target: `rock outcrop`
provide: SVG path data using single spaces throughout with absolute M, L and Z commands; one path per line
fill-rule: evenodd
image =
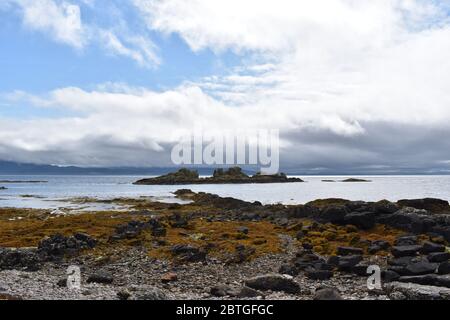
M 303 182 L 303 180 L 299 178 L 288 178 L 285 174 L 281 173 L 273 175 L 256 174 L 252 176 L 249 176 L 243 172 L 241 168 L 235 167 L 227 170 L 221 169 L 215 170 L 213 176 L 204 178 L 200 177 L 197 171 L 183 168 L 176 172 L 154 178 L 150 178 L 139 180 L 134 183 L 136 185 L 178 185 L 201 184 L 250 184 L 273 183 Z

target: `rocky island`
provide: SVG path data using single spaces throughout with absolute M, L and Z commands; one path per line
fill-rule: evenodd
M 265 175 L 258 173 L 252 176 L 245 174 L 240 167 L 235 167 L 227 170 L 221 169 L 216 169 L 212 177 L 201 178 L 196 170 L 189 170 L 184 168 L 174 173 L 170 173 L 159 177 L 143 179 L 135 182 L 134 185 L 177 185 L 200 184 L 251 184 L 274 183 L 282 183 L 303 182 L 303 180 L 299 178 L 288 178 L 285 174 L 281 173 L 273 175 Z
M 268 205 L 183 189 L 176 192 L 177 197 L 192 200 L 186 204 L 163 203 L 147 199 L 130 199 L 122 198 L 110 200 L 118 204 L 126 204 L 129 209 L 124 211 L 84 212 L 78 214 L 58 215 L 46 210 L 16 209 L 0 209 L 0 299 L 111 299 L 134 300 L 189 299 L 330 299 L 435 300 L 450 299 L 450 207 L 448 202 L 437 199 L 367 202 L 338 199 L 322 199 L 299 205 Z M 369 265 L 378 265 L 381 270 L 382 287 L 375 290 L 367 289 L 367 269 Z M 68 266 L 79 266 L 81 270 L 81 288 L 73 291 L 67 288 L 67 270 Z

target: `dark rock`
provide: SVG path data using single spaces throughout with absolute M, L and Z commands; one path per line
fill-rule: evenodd
M 166 293 L 159 289 L 155 287 L 151 286 L 138 286 L 140 287 L 135 287 L 131 289 L 132 294 L 129 298 L 129 300 L 151 301 L 168 300 L 169 298 L 166 294 Z
M 188 226 L 188 219 L 185 217 L 184 217 L 177 213 L 176 213 L 169 217 L 169 223 L 172 228 L 187 228 Z
M 292 264 L 290 264 L 286 263 L 286 264 L 281 265 L 278 272 L 284 275 L 297 276 L 299 273 L 298 269 Z
M 176 256 L 180 261 L 187 262 L 197 262 L 204 261 L 206 258 L 206 252 L 203 251 L 196 247 L 189 245 L 180 244 L 172 247 L 171 250 L 172 255 Z
M 437 244 L 432 242 L 427 241 L 423 243 L 423 246 L 421 250 L 419 251 L 423 254 L 433 253 L 440 252 L 445 252 L 445 246 L 441 244 Z
M 44 239 L 39 243 L 38 248 L 38 253 L 46 260 L 58 260 L 67 255 L 73 255 L 78 253 L 82 250 L 91 249 L 95 247 L 97 243 L 97 241 L 88 235 L 80 233 L 78 233 L 70 237 L 66 237 L 60 234 L 53 235 Z
M 418 243 L 418 237 L 416 236 L 402 236 L 398 238 L 397 238 L 395 242 L 395 245 L 398 246 L 404 246 L 417 245 Z
M 413 262 L 417 262 L 421 260 L 421 258 L 416 257 L 404 256 L 406 257 L 402 257 L 390 259 L 388 260 L 388 264 L 392 266 L 400 266 L 404 267 Z
M 450 253 L 446 252 L 433 252 L 435 253 L 430 253 L 427 257 L 428 261 L 438 263 L 444 262 L 449 260 L 450 258 Z
M 122 301 L 124 301 L 129 300 L 132 295 L 128 290 L 122 290 L 118 292 L 117 291 L 117 295 L 116 293 L 118 299 Z
M 60 278 L 62 279 L 58 280 L 57 285 L 59 287 L 67 287 L 67 278 Z
M 373 241 L 368 248 L 368 253 L 371 254 L 375 254 L 381 251 L 384 251 L 389 249 L 390 247 L 390 243 L 386 241 L 382 240 L 375 240 L 377 241 Z
M 339 290 L 335 288 L 319 288 L 321 289 L 317 289 L 314 295 L 314 300 L 343 300 L 342 296 L 340 294 Z
M 296 235 L 296 239 L 299 240 L 300 240 L 306 236 L 304 232 L 305 231 L 298 231 Z
M 396 212 L 400 209 L 399 206 L 394 203 L 391 202 L 386 200 L 382 200 L 373 204 L 373 211 L 377 214 L 392 214 Z
M 233 257 L 229 262 L 240 263 L 242 263 L 249 260 L 251 257 L 256 251 L 256 249 L 252 247 L 243 245 L 237 245 L 235 248 L 235 253 Z
M 340 256 L 339 259 L 338 264 L 337 266 L 340 271 L 343 271 L 350 272 L 352 268 L 358 264 L 363 260 L 362 256 L 358 255 L 354 255 L 352 256 Z
M 398 280 L 399 282 L 412 283 L 424 285 L 428 285 L 433 286 L 450 288 L 450 276 L 446 275 L 427 274 L 427 275 L 400 277 Z
M 361 229 L 366 230 L 372 229 L 375 225 L 375 217 L 373 213 L 369 212 L 364 212 L 362 213 L 351 213 L 346 215 L 344 220 L 346 224 L 353 225 Z
M 395 257 L 415 256 L 422 248 L 422 246 L 418 245 L 409 245 L 405 246 L 398 246 L 392 247 L 391 252 L 394 256 Z
M 87 280 L 87 283 L 94 283 L 105 284 L 109 284 L 113 283 L 114 279 L 112 275 L 108 272 L 104 271 L 97 271 L 97 272 L 89 276 Z
M 21 270 L 31 272 L 39 270 L 43 261 L 36 249 L 20 249 L 0 248 L 0 270 Z
M 232 291 L 234 290 L 230 287 L 225 285 L 216 285 L 218 286 L 211 287 L 210 290 L 210 294 L 215 297 L 221 297 L 230 296 L 230 293 L 234 292 Z
M 338 206 L 332 205 L 334 206 L 329 206 L 322 210 L 318 216 L 318 219 L 323 222 L 328 223 L 342 224 L 345 223 L 345 217 L 348 213 L 346 207 L 344 206 Z
M 359 276 L 363 277 L 368 276 L 367 270 L 368 270 L 369 265 L 368 265 L 364 263 L 360 263 L 351 268 L 351 272 Z
M 288 293 L 295 294 L 300 292 L 300 288 L 299 284 L 292 279 L 288 277 L 282 275 L 276 274 L 267 274 L 269 275 L 264 275 L 245 280 L 245 285 L 256 290 L 260 290 L 265 291 L 269 290 L 274 291 L 282 291 Z
M 381 274 L 381 276 L 382 280 L 386 282 L 390 282 L 397 281 L 400 277 L 400 276 L 397 272 L 390 270 L 383 270 Z
M 340 255 L 344 256 L 351 255 L 362 255 L 363 253 L 363 249 L 359 248 L 349 247 L 338 247 L 337 250 L 337 254 Z
M 418 262 L 414 262 L 410 264 L 405 267 L 405 271 L 406 275 L 410 275 L 412 276 L 417 275 L 421 275 L 433 273 L 437 270 L 438 266 L 438 264 L 432 263 L 430 263 L 424 260 Z
M 255 297 L 262 296 L 264 295 L 260 292 L 251 288 L 245 286 L 241 288 L 236 296 L 236 297 L 241 298 L 250 298 Z
M 450 261 L 446 261 L 446 262 L 441 263 L 438 268 L 437 273 L 441 275 L 448 274 L 450 274 Z
M 449 202 L 444 200 L 431 198 L 426 198 L 424 199 L 402 200 L 401 200 L 396 203 L 400 206 L 405 207 L 410 207 L 418 209 L 423 209 L 429 211 L 433 213 L 446 213 L 450 212 L 450 209 Z
M 333 272 L 331 271 L 324 270 L 308 269 L 306 273 L 307 278 L 311 279 L 312 280 L 328 280 L 333 277 Z

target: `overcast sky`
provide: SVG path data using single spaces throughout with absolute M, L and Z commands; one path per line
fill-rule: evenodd
M 281 163 L 283 168 L 317 172 L 348 171 L 396 173 L 401 172 L 448 172 L 450 168 L 450 2 L 446 0 L 165 0 L 0 0 L 0 159 L 24 162 L 90 166 L 169 166 L 171 146 L 196 125 L 206 129 L 279 128 L 281 136 Z

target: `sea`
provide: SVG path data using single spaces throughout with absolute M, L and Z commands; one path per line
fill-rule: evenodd
M 352 200 L 375 201 L 386 199 L 392 201 L 430 197 L 450 200 L 450 176 L 351 176 L 359 179 L 370 180 L 370 182 L 341 182 L 349 176 L 298 176 L 306 182 L 300 183 L 245 184 L 214 185 L 152 186 L 133 185 L 133 182 L 144 177 L 141 176 L 62 176 L 58 175 L 46 176 L 35 176 L 13 175 L 4 176 L 0 175 L 0 207 L 7 207 L 49 209 L 67 208 L 85 210 L 122 209 L 114 204 L 89 203 L 81 205 L 72 201 L 75 198 L 85 197 L 106 200 L 117 198 L 136 198 L 145 197 L 164 202 L 178 202 L 172 192 L 182 188 L 186 188 L 198 192 L 202 191 L 249 201 L 259 201 L 265 204 L 303 204 L 312 200 L 330 198 L 342 198 Z M 31 183 L 25 181 L 47 181 L 39 183 Z M 8 189 L 1 190 L 2 186 Z M 335 182 L 324 182 L 331 180 Z M 6 183 L 1 181 L 11 181 Z

